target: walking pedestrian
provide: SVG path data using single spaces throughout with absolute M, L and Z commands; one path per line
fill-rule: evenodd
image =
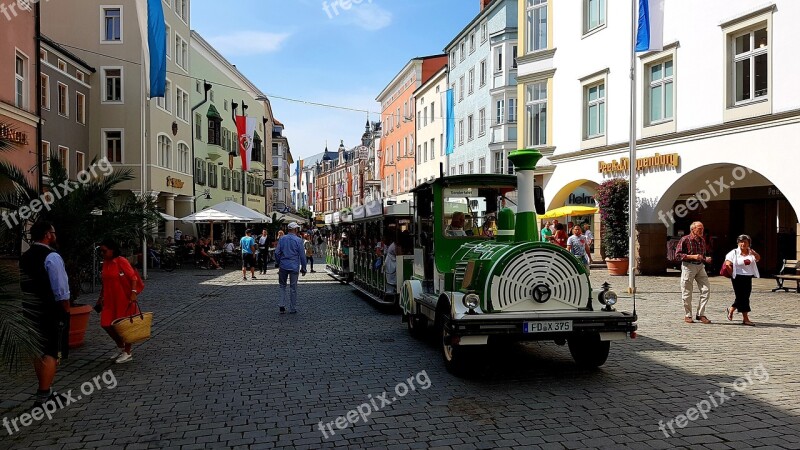
M 288 233 L 279 240 L 275 252 L 276 263 L 279 267 L 278 279 L 280 287 L 279 309 L 281 314 L 286 312 L 287 288 L 289 291 L 289 314 L 297 313 L 297 283 L 299 274 L 305 276 L 307 263 L 305 251 L 302 239 L 297 236 L 297 232 L 300 227 L 295 221 L 288 224 Z
M 550 228 L 550 221 L 546 221 L 544 225 L 542 227 L 540 232 L 541 236 L 541 241 L 546 242 L 551 242 L 553 233 L 551 229 Z
M 243 280 L 247 280 L 246 272 L 248 268 L 251 273 L 251 277 L 253 280 L 257 279 L 255 276 L 255 262 L 254 258 L 256 249 L 256 244 L 255 240 L 252 236 L 252 229 L 246 229 L 245 236 L 240 239 L 240 244 L 242 255 L 242 266 Z
M 752 290 L 752 279 L 760 276 L 757 264 L 761 259 L 760 255 L 751 248 L 751 239 L 749 235 L 743 234 L 737 238 L 738 248 L 730 251 L 725 258 L 724 264 L 731 269 L 731 280 L 735 295 L 735 301 L 727 310 L 727 317 L 729 321 L 733 321 L 733 315 L 737 310 L 743 315 L 743 325 L 754 326 L 755 324 L 749 320 L 750 304 L 750 297 Z
M 306 258 L 310 265 L 310 272 L 315 273 L 314 266 L 314 246 L 312 242 L 313 236 L 309 233 L 304 234 L 304 246 Z
M 565 226 L 557 222 L 555 226 L 555 231 L 553 234 L 553 240 L 552 242 L 561 247 L 566 249 L 567 245 L 568 236 L 565 230 Z
M 711 321 L 705 316 L 705 311 L 710 295 L 710 286 L 704 264 L 710 264 L 712 259 L 709 255 L 708 247 L 703 236 L 704 227 L 701 222 L 697 221 L 690 224 L 690 233 L 681 238 L 676 248 L 676 258 L 681 261 L 681 289 L 685 312 L 685 323 L 693 323 L 692 312 L 693 304 L 692 299 L 693 283 L 696 282 L 700 290 L 700 298 L 699 305 L 695 319 L 709 325 Z
M 586 238 L 582 233 L 581 227 L 576 225 L 572 230 L 572 236 L 569 237 L 567 241 L 567 250 L 571 252 L 575 257 L 581 261 L 584 265 L 588 274 L 590 270 L 591 258 L 589 255 L 590 251 L 588 242 Z
M 23 277 L 20 287 L 24 293 L 30 294 L 23 303 L 24 314 L 31 321 L 42 340 L 42 355 L 34 359 L 33 363 L 38 382 L 38 388 L 33 407 L 42 407 L 44 403 L 55 401 L 59 396 L 52 388 L 57 368 L 62 358 L 66 358 L 68 354 L 70 295 L 69 284 L 63 260 L 53 247 L 56 242 L 56 232 L 52 222 L 40 221 L 33 224 L 30 231 L 33 244 L 20 258 L 20 267 Z
M 584 223 L 583 226 L 583 234 L 586 238 L 587 244 L 588 244 L 590 249 L 590 253 L 594 253 L 594 239 L 593 234 L 588 223 Z
M 143 282 L 136 271 L 130 264 L 127 259 L 121 256 L 120 247 L 115 241 L 108 239 L 102 241 L 99 247 L 103 260 L 102 277 L 103 281 L 97 304 L 101 307 L 100 318 L 101 326 L 115 342 L 120 352 L 112 358 L 118 365 L 132 360 L 131 344 L 126 344 L 111 325 L 117 319 L 133 315 L 136 311 L 136 304 L 138 300 L 138 295 L 144 288 Z

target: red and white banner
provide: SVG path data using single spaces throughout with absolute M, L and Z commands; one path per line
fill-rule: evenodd
M 252 153 L 252 148 L 254 135 L 256 124 L 256 120 L 254 117 L 236 116 L 236 121 L 238 137 L 238 148 L 242 161 L 242 169 L 247 172 L 250 168 L 250 164 Z

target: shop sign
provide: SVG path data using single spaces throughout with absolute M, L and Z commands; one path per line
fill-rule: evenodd
M 166 177 L 166 186 L 169 187 L 173 187 L 179 189 L 183 188 L 185 182 L 180 179 L 175 178 L 171 177 L 167 176 L 169 177 Z
M 17 144 L 24 145 L 28 145 L 27 135 L 25 132 L 13 130 L 12 128 L 7 125 L 0 124 L 0 139 L 12 142 Z
M 678 167 L 680 160 L 679 154 L 675 153 L 662 155 L 657 152 L 654 156 L 641 158 L 636 158 L 636 171 L 639 172 L 646 169 Z M 604 174 L 623 172 L 629 172 L 630 166 L 630 158 L 620 158 L 620 161 L 614 160 L 608 162 L 600 161 L 598 164 L 598 172 Z
M 586 205 L 594 207 L 596 205 L 594 195 L 588 191 L 582 188 L 577 188 L 574 192 L 570 194 L 565 205 Z

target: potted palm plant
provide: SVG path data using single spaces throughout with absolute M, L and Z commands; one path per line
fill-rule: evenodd
M 627 180 L 619 178 L 604 181 L 598 188 L 596 198 L 601 215 L 602 231 L 602 244 L 604 249 L 605 259 L 610 275 L 626 275 L 629 261 L 629 184 Z

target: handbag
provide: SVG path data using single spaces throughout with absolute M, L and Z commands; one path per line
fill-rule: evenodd
M 728 278 L 732 278 L 732 268 L 726 264 L 722 263 L 724 264 L 720 270 L 720 275 L 725 277 Z
M 132 344 L 144 341 L 151 337 L 151 331 L 153 316 L 153 312 L 148 312 L 142 313 L 137 301 L 135 303 L 137 312 L 132 315 L 114 320 L 111 325 L 112 327 L 125 344 Z

